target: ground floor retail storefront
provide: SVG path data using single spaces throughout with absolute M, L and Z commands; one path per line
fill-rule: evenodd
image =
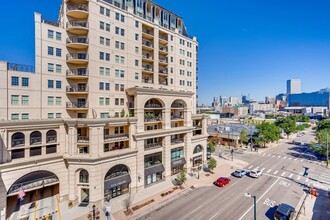
M 203 159 L 202 155 L 198 155 L 200 156 L 193 157 L 193 167 L 198 167 L 202 165 L 203 163 Z
M 129 192 L 129 186 L 131 182 L 131 179 L 128 168 L 124 165 L 116 165 L 116 166 L 110 169 L 105 178 L 104 185 L 104 195 L 106 199 L 109 199 L 117 197 L 121 195 Z
M 185 166 L 186 162 L 185 158 L 179 158 L 181 159 L 172 160 L 171 163 L 171 175 L 174 175 L 178 173 L 183 169 L 184 169 L 184 164 Z
M 159 164 L 157 165 L 156 165 L 149 167 L 145 169 L 145 186 L 147 186 L 153 184 L 162 180 L 163 180 L 163 173 L 165 169 L 163 165 L 164 164 Z

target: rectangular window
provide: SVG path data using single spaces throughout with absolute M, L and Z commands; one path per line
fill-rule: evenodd
M 56 40 L 61 41 L 62 36 L 60 32 L 56 32 Z
M 120 91 L 124 92 L 125 88 L 124 90 L 124 84 L 121 84 L 120 87 Z
M 171 78 L 170 82 L 171 80 L 171 84 L 173 84 L 173 78 Z
M 103 97 L 99 97 L 99 105 L 102 106 L 104 105 L 104 98 Z
M 54 81 L 52 80 L 48 80 L 48 88 L 54 88 Z
M 100 29 L 104 30 L 104 22 L 102 21 L 100 21 Z
M 120 72 L 120 77 L 123 78 L 125 77 L 125 72 L 126 71 L 122 70 Z
M 61 113 L 56 113 L 56 118 L 62 118 L 62 117 Z
M 101 113 L 100 116 L 102 118 L 109 118 L 109 113 Z
M 62 71 L 62 65 L 58 64 L 56 64 L 56 73 L 61 73 Z
M 61 51 L 63 51 L 59 48 L 56 48 L 56 55 L 57 57 L 61 57 Z
M 101 37 L 100 35 L 99 43 L 102 45 L 104 45 L 104 37 Z
M 53 39 L 54 35 L 54 31 L 52 30 L 48 30 L 48 37 L 49 39 Z
M 48 118 L 51 119 L 49 118 L 54 118 L 54 114 L 52 113 L 48 113 Z
M 139 73 L 136 72 L 135 75 L 135 80 L 138 80 L 139 78 Z
M 118 79 L 119 75 L 119 70 L 117 68 L 115 71 L 115 77 L 117 77 Z
M 119 63 L 119 56 L 117 55 L 115 55 L 115 62 L 118 63 Z
M 48 63 L 48 72 L 54 72 L 54 64 L 50 63 Z
M 110 24 L 107 23 L 106 26 L 106 31 L 110 32 Z
M 119 34 L 119 30 L 120 31 L 119 27 L 115 27 L 115 33 L 118 34 Z
M 106 68 L 106 76 L 110 76 L 110 68 Z
M 110 105 L 110 98 L 105 98 L 105 105 Z
M 121 56 L 120 59 L 120 63 L 123 64 L 125 63 L 125 57 Z
M 121 98 L 120 101 L 120 105 L 124 105 L 124 98 Z
M 102 77 L 104 74 L 104 67 L 99 67 L 99 73 Z
M 137 60 L 135 60 L 135 66 L 138 67 L 139 65 L 139 61 Z
M 135 21 L 135 27 L 138 28 L 139 28 L 139 22 L 137 21 Z
M 19 118 L 19 114 L 15 113 L 13 114 L 11 114 L 11 120 L 18 120 Z
M 99 54 L 99 58 L 100 60 L 104 60 L 104 52 L 100 52 Z
M 115 105 L 118 106 L 119 104 L 119 98 L 115 98 Z
M 48 96 L 48 105 L 54 105 L 54 97 L 52 96 Z
M 57 89 L 61 89 L 61 81 L 56 81 L 56 87 Z
M 106 46 L 110 46 L 110 39 L 108 38 L 106 38 Z
M 125 49 L 125 43 L 121 43 L 121 45 L 120 49 L 123 50 Z
M 104 84 L 105 83 L 101 82 L 99 84 L 99 90 L 104 90 Z
M 104 7 L 100 6 L 100 14 L 104 15 Z
M 17 95 L 11 95 L 11 105 L 18 105 L 19 103 L 19 96 Z
M 119 13 L 116 13 L 115 15 L 115 19 L 119 21 L 120 17 Z
M 48 55 L 54 55 L 54 48 L 49 46 L 48 47 Z
M 120 43 L 121 42 L 117 41 L 115 43 L 115 48 L 118 49 L 119 49 L 120 45 Z
M 110 83 L 105 83 L 105 90 L 108 90 L 109 92 L 110 88 Z
M 29 78 L 23 77 L 22 78 L 22 86 L 27 87 L 29 86 Z
M 135 53 L 138 54 L 139 52 L 139 47 L 135 47 Z
M 62 101 L 61 97 L 56 97 L 56 104 L 57 106 L 61 106 L 62 102 L 60 101 Z
M 22 95 L 22 103 L 20 104 L 25 105 L 29 105 L 29 96 L 27 95 Z
M 25 118 L 25 120 L 29 119 L 29 114 L 27 113 L 22 113 L 22 119 L 24 120 Z
M 119 86 L 119 84 L 115 84 L 115 91 L 119 91 L 120 84 Z
M 139 34 L 135 34 L 135 40 L 137 40 L 138 42 L 139 38 Z
M 121 22 L 125 22 L 125 16 L 123 15 L 121 15 Z
M 106 16 L 109 17 L 110 17 L 110 9 L 106 9 Z
M 110 61 L 110 54 L 108 53 L 106 53 L 106 60 L 109 61 Z

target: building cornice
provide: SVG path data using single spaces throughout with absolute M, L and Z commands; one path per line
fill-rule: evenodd
M 155 89 L 136 87 L 132 87 L 134 88 L 130 88 L 126 89 L 127 94 L 132 96 L 139 95 L 150 95 L 154 96 L 158 95 L 165 96 L 174 96 L 191 98 L 195 93 L 191 92 L 177 91 L 171 90 L 167 90 Z
M 192 120 L 201 119 L 205 119 L 211 117 L 209 115 L 205 114 L 196 114 L 191 116 Z

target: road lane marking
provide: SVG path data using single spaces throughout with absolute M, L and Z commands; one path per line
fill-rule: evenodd
M 271 157 L 275 157 L 275 155 L 274 155 Z
M 303 175 L 303 172 L 300 172 L 299 175 Z
M 301 176 L 299 176 L 298 175 L 297 180 L 300 180 Z
M 200 206 L 193 210 L 191 213 L 193 213 L 199 209 L 200 208 L 204 206 L 202 205 L 200 205 Z
M 278 173 L 278 171 L 276 171 L 275 170 L 274 175 Z
M 254 166 L 253 165 L 249 167 L 247 168 L 250 169 Z
M 294 175 L 292 174 L 290 174 L 289 177 L 290 178 Z
M 280 175 L 283 176 L 284 176 L 286 172 L 284 172 Z
M 287 157 L 285 156 L 282 158 L 285 159 Z
M 259 199 L 255 202 L 257 203 L 261 200 L 266 193 L 268 193 L 269 190 L 277 183 L 279 179 L 277 179 L 265 192 L 262 196 L 261 194 L 261 198 L 260 196 Z M 242 220 L 245 215 L 255 206 L 253 205 L 238 219 L 241 220 Z
M 295 161 L 299 159 L 297 158 L 296 158 Z
M 209 220 L 213 219 L 215 216 L 219 214 L 219 211 L 213 215 Z
M 278 158 L 282 157 L 280 156 L 279 154 Z
M 290 156 L 289 160 L 293 159 L 291 158 Z
M 302 159 L 299 161 L 303 162 L 305 160 Z
M 266 172 L 268 173 L 273 169 L 270 169 Z
M 260 170 L 262 171 L 262 172 L 266 169 L 264 168 Z
M 308 182 L 309 182 L 309 179 L 307 177 L 305 181 Z

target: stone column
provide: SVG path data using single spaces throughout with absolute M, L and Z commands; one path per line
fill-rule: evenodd
M 165 108 L 167 109 L 163 109 L 162 113 L 163 117 L 162 116 L 163 120 L 163 127 L 164 125 L 163 129 L 171 129 L 171 109 L 169 108 Z
M 68 124 L 68 143 L 66 151 L 69 154 L 67 155 L 73 156 L 71 155 L 77 154 L 78 150 L 77 147 L 77 128 L 75 124 Z
M 163 149 L 164 149 L 162 153 L 163 153 L 162 158 L 163 158 L 163 162 L 162 162 L 165 168 L 164 175 L 166 179 L 171 178 L 171 136 L 166 136 L 163 140 Z
M 11 143 L 8 143 L 7 135 L 7 131 L 4 129 L 0 129 L 0 163 L 4 163 L 8 161 L 10 161 L 10 156 L 9 158 L 8 151 L 7 152 L 8 145 Z
M 189 132 L 185 135 L 184 140 L 184 152 L 187 164 L 186 165 L 187 171 L 190 172 L 190 169 L 192 166 L 193 150 L 195 146 L 192 145 L 191 140 L 192 136 L 192 132 Z
M 137 191 L 140 191 L 144 189 L 144 183 L 145 179 L 144 172 L 144 140 L 140 140 L 136 141 L 137 148 L 138 150 L 137 154 L 136 167 L 136 185 Z
M 104 125 L 102 124 L 95 124 L 91 125 L 87 125 L 89 128 L 89 154 L 93 157 L 97 157 L 103 153 L 104 135 Z

